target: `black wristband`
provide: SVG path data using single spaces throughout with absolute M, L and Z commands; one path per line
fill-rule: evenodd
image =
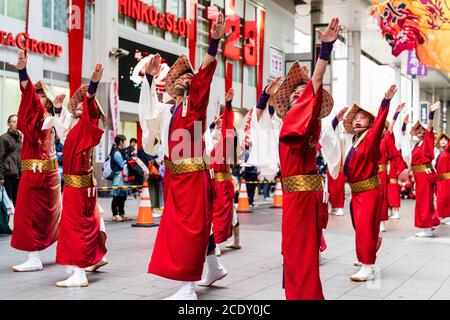
M 98 86 L 99 82 L 96 82 L 90 81 L 89 85 L 88 90 L 89 95 L 94 96 L 96 93 Z
M 18 70 L 19 78 L 19 79 L 22 83 L 22 81 L 27 81 L 29 79 L 28 76 L 26 66 L 24 69 Z
M 212 56 L 216 56 L 217 53 L 220 40 L 221 39 L 215 39 L 211 38 L 208 49 L 208 54 Z

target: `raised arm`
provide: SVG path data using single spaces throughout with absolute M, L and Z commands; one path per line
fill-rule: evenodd
M 261 94 L 261 95 L 256 106 L 256 110 L 257 120 L 259 121 L 263 113 L 267 106 L 267 103 L 271 95 L 274 93 L 278 83 L 280 81 L 281 77 L 277 77 L 267 86 Z
M 323 34 L 318 28 L 316 31 L 322 43 L 321 45 L 320 56 L 316 64 L 314 72 L 312 77 L 314 92 L 315 93 L 319 90 L 322 85 L 325 72 L 330 58 L 334 43 L 337 39 L 340 31 L 340 23 L 338 17 L 332 19 L 327 28 Z
M 220 12 L 217 21 L 213 23 L 210 34 L 211 37 L 208 50 L 204 58 L 201 69 L 207 68 L 206 67 L 216 60 L 216 56 L 220 40 L 224 37 L 225 33 L 225 19 L 223 13 Z
M 409 114 L 407 114 L 404 119 L 403 121 L 402 128 L 402 135 L 405 136 L 406 134 L 407 126 L 409 122 Z
M 430 132 L 433 130 L 433 126 L 434 114 L 436 110 L 440 109 L 441 105 L 440 101 L 436 101 L 433 105 L 430 106 L 429 115 L 428 119 L 429 119 L 427 126 L 427 130 Z
M 390 124 L 388 129 L 391 134 L 393 133 L 393 129 L 395 125 L 395 123 L 402 110 L 403 110 L 406 104 L 405 103 L 401 103 L 397 108 L 395 113 L 393 117 L 393 121 Z
M 29 80 L 26 67 L 27 67 L 27 57 L 24 51 L 20 50 L 18 53 L 18 62 L 14 65 L 18 71 L 20 83 L 23 89 L 25 89 Z
M 345 108 L 342 108 L 334 118 L 333 117 L 332 124 L 333 130 L 336 130 L 337 126 L 338 126 L 339 122 L 343 121 L 345 113 L 348 111 L 348 107 L 343 107 Z

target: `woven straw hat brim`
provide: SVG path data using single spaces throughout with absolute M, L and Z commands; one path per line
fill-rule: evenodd
M 302 85 L 306 85 L 311 79 L 303 70 L 299 61 L 295 61 L 288 73 L 285 79 L 274 94 L 270 98 L 268 103 L 275 108 L 279 117 L 283 119 L 288 111 L 288 107 L 290 102 L 290 96 L 298 86 Z M 326 90 L 322 88 L 322 106 L 319 118 L 324 118 L 330 114 L 334 104 L 334 100 L 330 93 Z
M 411 134 L 412 136 L 416 136 L 417 135 L 417 131 L 421 128 L 425 129 L 426 131 L 426 127 L 422 124 L 422 122 L 418 120 L 411 129 Z
M 356 116 L 358 112 L 362 111 L 363 112 L 367 114 L 368 114 L 370 118 L 371 116 L 372 124 L 375 118 L 375 115 L 361 107 L 356 104 L 353 104 L 352 108 L 348 113 L 345 118 L 343 122 L 344 127 L 347 133 L 351 134 L 355 134 L 354 130 L 353 129 L 352 123 Z
M 38 80 L 34 85 L 36 91 L 41 91 L 41 89 L 44 93 L 44 94 L 50 102 L 54 105 L 54 96 L 50 93 L 48 89 L 42 80 Z
M 82 85 L 74 94 L 70 100 L 69 105 L 69 112 L 73 114 L 74 114 L 77 107 L 79 103 L 83 101 L 86 94 L 88 90 L 88 86 L 86 85 Z M 95 96 L 95 100 L 97 104 L 99 112 L 105 120 L 107 117 L 104 111 L 97 98 Z

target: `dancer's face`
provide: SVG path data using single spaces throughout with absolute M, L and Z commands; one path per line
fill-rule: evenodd
M 291 94 L 288 100 L 292 102 L 298 99 L 303 91 L 305 87 L 305 85 L 299 85 Z
M 369 117 L 366 113 L 362 112 L 358 112 L 355 117 L 352 123 L 352 125 L 353 129 L 356 134 L 363 132 L 369 128 L 371 124 L 370 118 Z
M 192 73 L 185 73 L 179 78 L 175 81 L 174 86 L 175 92 L 177 96 L 183 96 L 187 88 L 188 89 L 189 88 L 193 75 Z
M 43 92 L 39 92 L 40 101 L 43 106 L 46 106 L 47 104 L 48 99 L 44 93 Z
M 422 140 L 424 137 L 425 133 L 425 129 L 422 127 L 417 130 L 417 134 L 416 134 L 419 140 Z
M 448 146 L 448 142 L 449 142 L 447 138 L 446 137 L 442 137 L 439 141 L 439 144 L 441 148 L 446 148 Z
M 83 110 L 83 102 L 79 102 L 75 110 L 75 114 L 77 117 L 81 117 Z

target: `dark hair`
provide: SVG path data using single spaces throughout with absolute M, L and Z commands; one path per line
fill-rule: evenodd
M 116 139 L 114 140 L 117 147 L 120 143 L 120 142 L 125 141 L 127 140 L 125 136 L 123 135 L 118 135 L 114 138 Z
M 137 143 L 137 139 L 135 138 L 131 138 L 130 140 L 130 144 L 134 142 L 135 143 Z
M 8 125 L 11 121 L 13 117 L 18 117 L 18 115 L 17 114 L 13 114 L 9 116 L 7 120 Z

